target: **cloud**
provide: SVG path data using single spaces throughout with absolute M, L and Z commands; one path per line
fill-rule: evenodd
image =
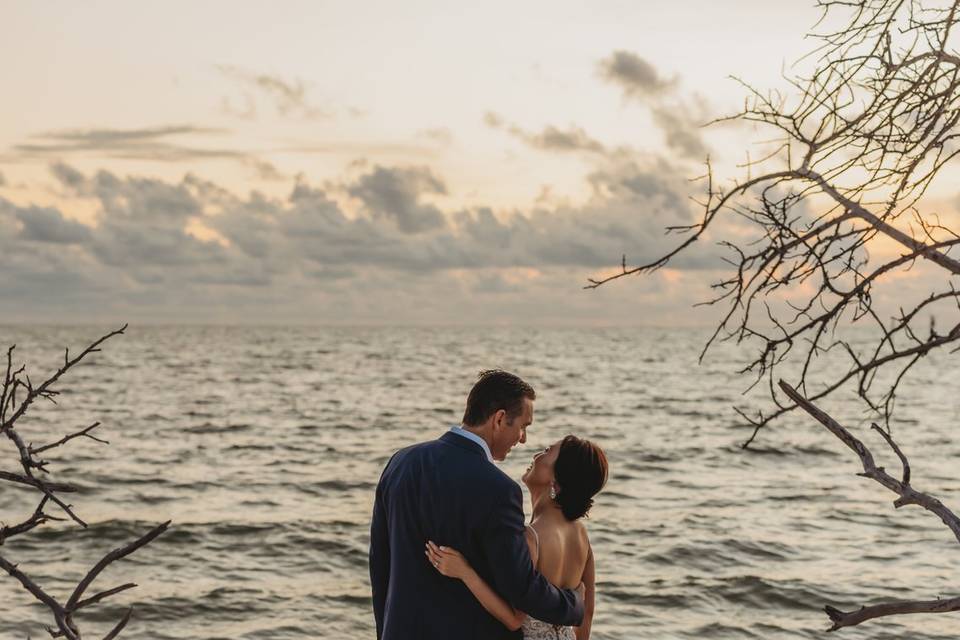
M 224 99 L 223 108 L 228 113 L 245 118 L 254 118 L 257 113 L 257 101 L 253 92 L 269 100 L 278 114 L 282 116 L 296 117 L 312 120 L 332 117 L 334 113 L 311 104 L 307 97 L 307 89 L 305 83 L 299 79 L 289 80 L 276 75 L 257 73 L 229 65 L 219 65 L 215 67 L 225 76 L 238 82 L 244 89 L 242 96 L 244 104 L 242 108 L 235 107 L 228 97 Z
M 82 173 L 70 166 L 62 162 L 58 162 L 50 166 L 50 171 L 55 178 L 65 186 L 71 189 L 77 190 L 82 187 L 85 182 L 85 178 Z
M 20 222 L 22 228 L 17 238 L 22 240 L 56 244 L 74 244 L 86 242 L 91 238 L 91 231 L 87 226 L 66 218 L 57 210 L 52 208 L 31 206 L 21 208 L 4 199 L 0 198 L 0 209 L 4 209 Z
M 698 121 L 703 121 L 703 117 L 697 118 L 689 113 L 688 109 L 681 105 L 661 106 L 653 108 L 652 113 L 655 122 L 664 133 L 666 143 L 668 147 L 679 152 L 683 156 L 691 159 L 702 160 L 708 155 L 708 149 L 700 133 Z
M 281 181 L 287 179 L 287 175 L 283 173 L 271 162 L 253 157 L 246 159 L 245 163 L 254 170 L 255 175 L 261 180 L 268 181 Z
M 417 132 L 417 137 L 424 138 L 445 146 L 452 144 L 454 137 L 452 132 L 447 127 L 439 127 L 422 130 Z
M 545 151 L 564 152 L 574 152 L 583 151 L 604 154 L 607 150 L 603 144 L 589 136 L 583 128 L 571 125 L 565 130 L 549 125 L 539 132 L 531 132 L 515 124 L 508 125 L 499 114 L 487 112 L 484 117 L 484 123 L 492 128 L 505 130 L 510 134 L 533 148 Z
M 333 141 L 314 144 L 300 140 L 265 150 L 244 150 L 186 144 L 180 141 L 184 138 L 220 136 L 231 132 L 226 129 L 181 124 L 129 129 L 71 129 L 43 132 L 30 136 L 32 142 L 15 145 L 10 159 L 29 159 L 51 160 L 73 155 L 94 156 L 113 159 L 174 163 L 202 160 L 230 160 L 250 168 L 258 180 L 275 181 L 290 178 L 263 156 L 273 153 L 322 154 L 340 155 L 347 154 L 364 154 L 380 156 L 436 156 L 440 149 L 436 143 L 449 144 L 453 136 L 447 129 L 434 129 L 423 132 L 417 137 L 431 139 L 434 143 L 412 141 L 376 143 Z
M 600 62 L 600 73 L 603 78 L 620 86 L 627 96 L 644 97 L 659 95 L 672 90 L 676 87 L 676 79 L 666 79 L 660 76 L 655 67 L 647 61 L 636 54 L 625 50 L 618 50 Z
M 599 63 L 601 77 L 621 88 L 625 98 L 638 101 L 650 108 L 654 123 L 663 133 L 666 146 L 687 159 L 703 160 L 709 151 L 702 137 L 700 125 L 708 120 L 708 107 L 704 98 L 694 95 L 691 100 L 678 95 L 678 78 L 665 79 L 650 62 L 629 51 L 617 50 Z
M 603 144 L 592 138 L 581 127 L 571 126 L 565 130 L 559 129 L 553 126 L 548 126 L 538 133 L 528 132 L 516 126 L 511 126 L 508 130 L 510 134 L 526 142 L 531 147 L 545 151 L 570 152 L 584 151 L 598 153 L 604 153 L 606 149 Z
M 488 208 L 459 212 L 455 217 L 462 249 L 476 248 L 477 266 L 492 266 L 483 252 L 494 250 L 497 264 L 522 268 L 579 267 L 587 269 L 604 269 L 617 263 L 624 253 L 633 262 L 648 262 L 664 253 L 664 229 L 668 226 L 690 224 L 695 219 L 686 197 L 688 186 L 679 169 L 663 161 L 646 162 L 623 161 L 598 169 L 589 178 L 595 194 L 588 201 L 576 206 L 539 207 L 527 212 L 499 218 Z M 675 266 L 686 269 L 716 268 L 720 260 L 720 252 L 714 247 L 704 246 L 700 252 L 691 252 L 681 256 Z
M 403 233 L 416 233 L 444 226 L 445 221 L 444 216 L 436 207 L 420 202 L 420 196 L 426 194 L 446 194 L 446 187 L 442 181 L 424 167 L 395 169 L 377 166 L 373 172 L 362 177 L 355 183 L 348 187 L 349 194 L 361 200 L 368 211 L 375 217 L 393 221 Z
M 706 121 L 708 108 L 705 100 L 695 95 L 690 98 L 682 98 L 677 91 L 679 83 L 676 78 L 665 79 L 651 63 L 631 52 L 619 50 L 599 62 L 600 76 L 621 88 L 625 98 L 637 101 L 649 107 L 655 125 L 663 132 L 665 145 L 681 158 L 703 160 L 709 151 L 701 135 L 700 123 Z M 532 131 L 508 122 L 502 115 L 492 111 L 486 111 L 482 121 L 489 127 L 504 131 L 533 148 L 549 152 L 568 153 L 574 152 L 613 156 L 620 156 L 631 151 L 623 147 L 609 148 L 591 136 L 581 127 L 572 124 L 565 128 L 549 125 L 538 131 Z
M 184 145 L 172 139 L 188 136 L 216 136 L 230 132 L 228 130 L 190 125 L 167 125 L 132 129 L 76 129 L 46 132 L 30 136 L 39 142 L 15 145 L 14 149 L 19 156 L 44 159 L 52 157 L 56 158 L 74 154 L 93 155 L 116 159 L 177 163 L 199 160 L 222 159 L 232 160 L 250 168 L 257 179 L 264 181 L 275 181 L 289 179 L 275 165 L 254 153 L 238 150 Z M 61 182 L 68 186 L 73 185 L 83 177 L 66 163 L 58 162 L 52 166 L 53 175 Z
M 589 176 L 594 195 L 580 205 L 540 205 L 524 210 L 495 212 L 487 206 L 445 211 L 427 201 L 446 192 L 444 180 L 427 167 L 370 165 L 346 182 L 326 182 L 322 189 L 299 177 L 287 197 L 273 199 L 255 191 L 245 195 L 190 175 L 177 182 L 104 172 L 84 173 L 62 163 L 50 167 L 65 196 L 93 201 L 97 209 L 95 226 L 80 225 L 56 209 L 0 201 L 0 267 L 17 280 L 0 280 L 0 299 L 40 313 L 64 305 L 86 317 L 119 314 L 155 319 L 210 319 L 220 313 L 238 313 L 249 319 L 326 318 L 332 322 L 357 317 L 392 317 L 411 303 L 440 320 L 483 299 L 494 298 L 533 314 L 538 300 L 564 318 L 563 296 L 576 296 L 588 276 L 619 263 L 622 253 L 632 262 L 653 259 L 664 250 L 663 227 L 693 221 L 685 190 L 690 188 L 679 169 L 664 160 L 637 160 L 604 162 Z M 716 251 L 707 246 L 683 256 L 675 266 L 681 269 L 713 269 L 719 262 Z M 358 199 L 359 211 L 347 215 L 338 199 L 345 195 Z
M 100 207 L 99 225 L 81 240 L 102 263 L 125 268 L 168 266 L 190 270 L 200 264 L 266 274 L 282 274 L 309 268 L 360 269 L 372 267 L 429 273 L 453 269 L 540 268 L 556 265 L 596 268 L 617 263 L 624 252 L 638 260 L 654 258 L 661 251 L 664 226 L 690 223 L 694 218 L 685 196 L 688 184 L 678 168 L 661 159 L 644 163 L 633 161 L 607 165 L 589 175 L 594 195 L 580 206 L 565 205 L 499 213 L 484 206 L 447 212 L 423 202 L 424 197 L 446 193 L 445 182 L 426 167 L 391 167 L 375 165 L 352 181 L 320 190 L 300 178 L 286 199 L 272 199 L 255 192 L 244 198 L 208 181 L 188 176 L 178 183 L 138 177 L 121 178 L 104 170 L 87 177 L 60 164 L 51 169 L 78 196 L 96 198 Z M 227 246 L 199 240 L 186 232 L 187 225 L 198 220 L 227 240 Z M 334 193 L 341 190 L 362 201 L 360 216 L 348 216 L 336 201 Z M 24 207 L 13 212 L 18 219 L 38 212 Z M 688 257 L 682 266 L 700 268 L 704 264 Z
M 548 126 L 541 133 L 531 136 L 527 134 L 529 143 L 534 147 L 546 150 L 569 151 L 589 151 L 603 153 L 606 149 L 600 142 L 588 136 L 582 128 L 573 126 L 564 131 L 552 126 Z
M 158 127 L 120 130 L 114 129 L 65 130 L 38 135 L 38 137 L 63 141 L 90 149 L 119 146 L 125 146 L 134 142 L 143 141 L 151 141 L 175 135 L 190 134 L 221 134 L 227 132 L 222 129 L 200 127 L 189 125 L 170 125 Z
M 92 153 L 108 158 L 142 160 L 166 162 L 180 162 L 188 160 L 222 158 L 243 159 L 247 157 L 246 153 L 228 149 L 193 147 L 171 142 L 169 139 L 184 136 L 207 136 L 224 134 L 226 130 L 190 125 L 168 125 L 156 127 L 129 129 L 78 129 L 54 131 L 36 134 L 30 137 L 39 142 L 14 145 L 14 149 L 19 156 L 38 157 L 61 156 L 65 154 L 82 153 L 88 155 Z
M 486 125 L 495 128 L 499 128 L 503 126 L 504 122 L 501 116 L 496 113 L 491 111 L 487 111 L 484 115 L 483 120 Z
M 188 176 L 181 183 L 169 183 L 158 179 L 134 177 L 121 178 L 107 171 L 100 171 L 90 177 L 77 176 L 78 172 L 62 165 L 56 165 L 51 169 L 63 186 L 77 196 L 96 199 L 99 205 L 98 225 L 84 236 L 84 246 L 101 264 L 123 270 L 134 278 L 145 282 L 155 279 L 165 280 L 165 269 L 188 271 L 198 265 L 218 263 L 224 260 L 223 250 L 217 243 L 201 241 L 186 231 L 189 222 L 202 216 L 206 203 L 201 197 L 201 191 L 195 187 L 196 179 Z M 30 211 L 21 208 L 16 214 L 21 220 L 30 215 Z

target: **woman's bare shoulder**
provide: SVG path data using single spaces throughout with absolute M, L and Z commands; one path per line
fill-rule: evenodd
M 582 545 L 589 547 L 590 545 L 588 530 L 585 522 L 581 519 L 571 523 L 574 525 L 573 529 L 576 536 Z

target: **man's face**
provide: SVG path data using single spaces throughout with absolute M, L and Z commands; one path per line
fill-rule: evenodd
M 526 442 L 526 430 L 533 422 L 533 401 L 525 396 L 522 400 L 522 410 L 513 420 L 509 420 L 505 412 L 499 411 L 494 421 L 494 441 L 490 451 L 494 459 L 498 461 L 504 460 L 516 444 Z

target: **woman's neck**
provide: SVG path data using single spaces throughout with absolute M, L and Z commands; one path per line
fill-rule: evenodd
M 549 486 L 541 486 L 537 487 L 530 487 L 530 491 L 532 508 L 531 520 L 534 520 L 543 515 L 559 509 L 559 507 L 553 499 L 549 495 Z

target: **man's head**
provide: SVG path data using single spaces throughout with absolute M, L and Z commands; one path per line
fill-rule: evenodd
M 517 376 L 501 370 L 489 370 L 480 372 L 479 378 L 469 394 L 463 419 L 463 426 L 483 437 L 490 447 L 492 457 L 496 460 L 504 460 L 514 445 L 526 442 L 526 430 L 533 421 L 533 405 L 536 395 L 532 387 Z

